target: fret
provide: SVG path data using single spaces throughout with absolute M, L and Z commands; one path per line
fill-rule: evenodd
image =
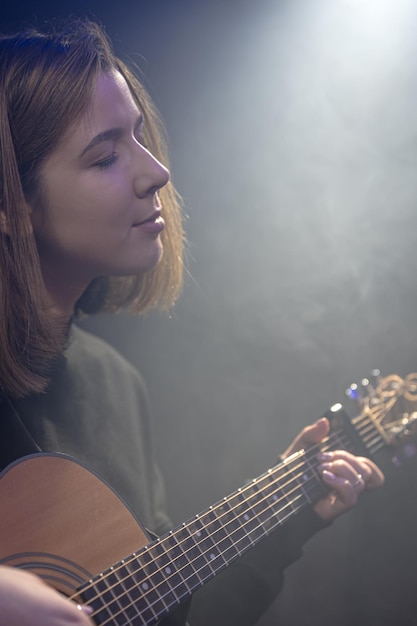
M 254 522 L 252 513 L 248 507 L 246 502 L 248 493 L 253 493 L 253 488 L 246 485 L 243 489 L 239 489 L 229 500 L 232 504 L 233 512 L 235 518 L 233 524 L 233 542 L 239 554 L 242 554 L 255 544 L 250 534 L 250 528 Z
M 173 587 L 172 580 L 177 573 L 176 573 L 172 563 L 164 565 L 158 556 L 162 544 L 158 543 L 146 550 L 140 555 L 139 559 L 141 566 L 145 573 L 150 584 L 154 587 L 158 594 L 159 598 L 166 607 L 165 600 L 170 604 L 177 602 L 178 598 Z
M 285 469 L 287 481 L 291 486 L 291 494 L 289 491 L 286 500 L 286 505 L 284 513 L 280 520 L 283 524 L 293 513 L 297 513 L 302 507 L 315 501 L 315 497 L 313 497 L 313 490 L 317 483 L 321 484 L 321 480 L 313 464 L 317 464 L 314 458 L 309 459 L 304 452 L 295 459 L 296 463 L 285 463 Z
M 190 542 L 194 543 L 194 548 L 191 549 L 192 561 L 199 580 L 203 582 L 206 582 L 212 578 L 216 572 L 216 568 L 210 555 L 210 550 L 213 544 L 209 537 L 205 521 L 205 514 L 201 516 L 197 516 L 187 523 L 186 526 Z
M 278 524 L 280 524 L 294 511 L 299 509 L 295 505 L 295 499 L 296 497 L 295 488 L 297 484 L 294 480 L 294 474 L 286 468 L 284 469 L 280 468 L 275 470 L 270 470 L 268 474 L 268 479 L 271 483 L 264 488 L 267 501 L 274 514 L 274 518 L 270 522 L 273 528 Z
M 138 569 L 138 562 L 134 553 L 129 561 L 121 561 L 117 570 L 117 574 L 122 584 L 126 599 L 132 604 L 133 604 L 137 607 L 142 597 L 142 592 L 138 583 L 139 583 L 137 575 Z M 136 608 L 136 613 L 131 615 L 137 615 L 138 609 Z
M 162 539 L 154 546 L 152 546 L 151 554 L 156 555 L 156 560 L 160 568 L 169 579 L 169 585 L 172 593 L 175 597 L 177 603 L 201 586 L 203 581 L 194 561 L 202 555 L 195 542 L 193 541 L 187 528 L 183 526 L 170 533 Z
M 296 474 L 295 479 L 299 489 L 301 502 L 298 503 L 298 508 L 294 508 L 294 513 L 301 508 L 305 504 L 309 504 L 313 503 L 317 499 L 313 495 L 313 490 L 315 489 L 317 480 L 315 471 L 314 473 L 308 465 L 303 467 L 303 471 Z M 311 485 L 313 480 L 313 486 Z
M 277 506 L 279 502 L 279 495 L 277 492 L 276 482 L 271 470 L 271 472 L 261 478 L 258 482 L 260 488 L 257 500 L 252 506 L 252 510 L 256 515 L 260 526 L 259 531 L 262 531 L 262 535 L 268 533 L 276 526 Z
M 227 564 L 227 562 L 222 553 L 220 545 L 222 538 L 225 539 L 226 533 L 218 521 L 215 507 L 212 507 L 204 513 L 190 522 L 188 526 L 194 536 L 198 536 L 198 545 L 205 563 L 202 570 L 199 568 L 199 576 L 203 577 L 206 581 Z M 201 559 L 198 560 L 201 565 Z
M 128 580 L 124 580 L 124 576 L 120 567 L 115 568 L 111 567 L 107 579 L 107 586 L 112 589 L 113 594 L 117 600 L 115 606 L 117 615 L 113 617 L 113 621 L 117 624 L 123 626 L 126 622 L 126 617 L 129 624 L 132 618 L 137 617 L 137 611 L 133 604 L 133 600 L 127 588 Z M 129 583 L 132 584 L 131 578 Z
M 119 598 L 121 588 L 117 586 L 118 582 L 112 569 L 100 575 L 95 581 L 93 585 L 86 584 L 85 592 L 81 587 L 81 597 L 94 609 L 94 619 L 97 624 L 106 624 L 110 622 L 116 626 L 124 626 L 133 617 L 137 617 L 138 613 L 133 609 L 133 614 L 131 609 L 123 605 L 124 599 Z M 147 624 L 144 621 L 138 623 Z
M 176 600 L 175 596 L 170 595 L 170 588 L 165 585 L 165 581 L 149 553 L 149 549 L 145 549 L 141 552 L 132 556 L 136 557 L 124 563 L 124 566 L 131 582 L 129 585 L 129 594 L 134 596 L 137 609 L 144 624 L 149 624 L 154 623 L 158 620 L 160 615 L 167 612 L 168 608 L 174 604 Z
M 205 556 L 200 545 L 200 525 L 197 530 L 194 523 L 184 523 L 180 528 L 176 530 L 174 539 L 171 539 L 171 546 L 180 544 L 182 553 L 184 558 L 182 562 L 182 576 L 184 579 L 184 583 L 191 592 L 200 587 L 205 579 L 204 572 L 204 567 L 206 564 Z M 166 553 L 164 557 L 170 563 L 169 557 Z M 179 547 L 176 554 L 180 553 Z M 213 572 L 210 568 L 210 574 Z
M 149 585 L 146 579 L 146 572 L 143 571 L 142 564 L 136 554 L 137 553 L 133 553 L 129 560 L 120 562 L 117 575 L 122 582 L 126 604 L 130 604 L 129 613 L 130 620 L 135 618 L 140 621 L 133 621 L 123 622 L 124 625 L 129 624 L 149 624 L 156 619 L 158 614 L 154 607 L 155 599 L 155 594 L 149 594 Z
M 246 549 L 254 544 L 254 543 L 265 535 L 265 530 L 261 516 L 265 514 L 266 503 L 263 492 L 258 489 L 258 481 L 255 480 L 250 483 L 241 491 L 237 495 L 237 499 L 240 504 L 236 507 L 237 515 L 237 520 L 241 525 L 246 537 L 243 534 L 243 544 L 240 540 L 241 549 Z
M 155 559 L 155 565 L 158 570 L 161 582 L 160 586 L 164 591 L 164 597 L 166 600 L 168 593 L 172 594 L 174 602 L 180 602 L 181 593 L 176 590 L 183 584 L 188 589 L 184 581 L 182 566 L 181 562 L 173 556 L 173 552 L 170 546 L 177 544 L 177 541 L 172 542 L 166 540 L 159 540 L 149 548 L 149 558 Z
M 219 551 L 219 560 L 216 568 L 222 568 L 224 564 L 228 564 L 238 556 L 240 556 L 241 552 L 236 545 L 235 536 L 235 529 L 239 527 L 239 521 L 231 504 L 233 500 L 225 498 L 224 500 L 208 511 L 204 518 L 210 533 L 210 538 L 214 546 L 218 547 Z M 211 561 L 212 559 L 213 549 L 209 548 Z
M 83 602 L 93 608 L 94 614 L 94 619 L 97 624 L 102 624 L 112 618 L 112 614 L 107 605 L 107 603 L 110 597 L 103 593 L 103 583 L 101 586 L 101 590 L 98 584 L 92 584 L 92 581 L 89 581 L 80 588 L 80 595 L 83 600 Z
M 298 489 L 298 479 L 297 481 L 298 469 L 289 471 L 287 467 L 283 469 L 281 467 L 275 469 L 269 470 L 268 475 L 265 479 L 265 483 L 267 483 L 263 489 L 268 507 L 267 512 L 270 518 L 266 520 L 266 530 L 270 531 L 278 525 L 283 523 L 290 515 L 301 507 L 296 503 L 300 496 Z M 278 479 L 277 475 L 280 475 Z
M 107 573 L 106 580 L 100 581 L 99 586 L 103 585 L 103 589 L 107 589 L 104 596 L 107 600 L 108 609 L 112 615 L 114 623 L 120 626 L 126 622 L 126 616 L 124 613 L 123 607 L 119 599 L 119 593 L 118 588 L 114 587 L 115 580 L 114 579 L 114 575 Z
M 324 484 L 322 483 L 321 478 L 317 470 L 318 463 L 316 457 L 316 452 L 312 451 L 306 451 L 304 455 L 305 459 L 306 472 L 303 476 L 304 482 L 304 490 L 307 498 L 311 503 L 315 502 L 325 495 L 328 491 Z

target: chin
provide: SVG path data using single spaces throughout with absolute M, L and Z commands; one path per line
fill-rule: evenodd
M 163 249 L 161 244 L 157 249 L 153 250 L 151 254 L 147 255 L 146 258 L 141 258 L 135 269 L 130 273 L 135 274 L 139 274 L 146 273 L 150 271 L 156 267 L 159 263 L 163 255 Z

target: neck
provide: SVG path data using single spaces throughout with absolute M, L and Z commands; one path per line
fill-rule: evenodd
M 43 276 L 47 297 L 50 307 L 51 315 L 55 318 L 60 320 L 65 323 L 69 323 L 73 316 L 76 303 L 84 292 L 88 285 L 88 281 L 82 281 L 76 282 L 61 275 L 58 277 L 53 275 L 49 272 L 43 272 Z

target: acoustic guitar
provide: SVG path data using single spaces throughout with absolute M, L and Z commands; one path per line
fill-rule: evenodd
M 96 475 L 74 459 L 61 454 L 35 454 L 22 458 L 8 467 L 0 476 L 0 500 L 3 504 L 0 519 L 0 564 L 23 568 L 37 574 L 52 586 L 80 604 L 87 604 L 93 608 L 92 619 L 96 624 L 118 626 L 156 624 L 185 599 L 279 526 L 286 523 L 304 507 L 320 499 L 326 492 L 317 469 L 320 462 L 316 459 L 318 450 L 342 449 L 355 450 L 372 456 L 382 448 L 395 449 L 392 462 L 397 463 L 415 451 L 410 438 L 416 431 L 417 373 L 403 379 L 394 374 L 381 379 L 362 401 L 358 417 L 350 419 L 341 405 L 334 405 L 327 414 L 331 423 L 331 432 L 324 442 L 307 450 L 299 451 L 230 495 L 163 536 L 152 541 L 118 495 Z

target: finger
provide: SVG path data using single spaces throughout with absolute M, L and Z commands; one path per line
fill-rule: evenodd
M 382 486 L 384 482 L 384 475 L 378 466 L 369 459 L 364 457 L 358 457 L 344 450 L 337 450 L 335 451 L 320 453 L 317 458 L 324 463 L 331 463 L 339 461 L 352 468 L 356 474 L 362 475 L 367 488 L 372 489 Z M 349 475 L 346 476 L 350 479 Z
M 371 461 L 363 457 L 356 457 L 344 451 L 337 451 L 330 453 L 323 453 L 317 456 L 327 459 L 319 467 L 323 482 L 330 490 L 328 494 L 314 505 L 316 513 L 325 520 L 331 520 L 355 506 L 360 495 L 367 489 L 372 489 L 382 485 L 384 480 L 383 472 Z
M 93 611 L 93 608 L 87 605 L 83 605 L 77 604 L 79 605 L 76 605 L 77 610 L 81 611 L 83 613 L 88 616 L 92 615 Z
M 301 449 L 307 449 L 313 445 L 318 443 L 329 433 L 329 422 L 324 416 L 312 424 L 304 428 L 293 441 L 282 456 L 284 458 Z
M 364 475 L 366 486 L 369 489 L 375 489 L 381 487 L 385 481 L 385 477 L 382 471 L 374 462 L 367 458 L 363 457 L 358 457 L 361 462 L 361 470 Z
M 360 478 L 356 475 L 352 483 L 347 477 L 339 476 L 327 469 L 323 469 L 322 472 L 322 478 L 324 483 L 328 485 L 331 489 L 332 494 L 336 494 L 337 499 L 343 504 L 346 509 L 355 505 L 359 494 L 354 486 L 357 482 L 360 486 Z
M 324 483 L 330 490 L 328 494 L 314 505 L 315 512 L 324 520 L 329 521 L 344 513 L 356 505 L 359 495 L 356 490 L 346 478 L 339 477 L 325 468 L 322 472 L 322 479 Z
M 362 474 L 358 473 L 354 482 L 351 483 L 353 488 L 362 491 L 366 489 L 366 484 Z
M 365 479 L 362 474 L 358 469 L 347 462 L 343 459 L 337 459 L 331 462 L 322 463 L 319 467 L 319 471 L 322 473 L 331 473 L 336 479 L 334 488 L 340 488 L 343 490 L 345 487 L 347 495 L 351 487 L 357 496 L 364 491 L 366 487 Z M 343 494 L 342 495 L 342 499 L 344 499 Z

